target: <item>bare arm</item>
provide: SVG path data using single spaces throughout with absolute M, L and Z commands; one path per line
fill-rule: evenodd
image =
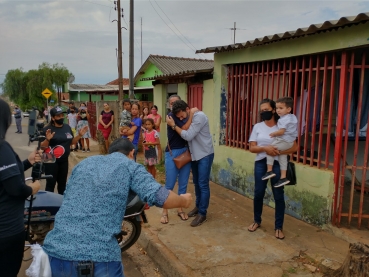
M 155 142 L 144 142 L 143 145 L 159 145 L 160 143 L 160 139 L 158 138 L 156 138 Z
M 105 127 L 105 125 L 103 121 L 102 120 L 102 115 L 100 115 L 99 118 L 99 123 Z
M 260 153 L 265 152 L 269 155 L 271 156 L 275 156 L 279 155 L 279 150 L 276 148 L 272 146 L 258 146 L 256 142 L 255 141 L 251 141 L 253 142 L 250 142 L 250 152 L 255 153 Z
M 286 129 L 284 128 L 282 128 L 277 131 L 270 133 L 270 137 L 276 137 L 281 136 L 285 133 Z
M 191 205 L 192 201 L 192 197 L 190 193 L 182 194 L 183 195 L 178 195 L 171 191 L 169 191 L 169 194 L 165 202 L 164 203 L 163 207 L 164 209 L 181 208 L 179 207 L 187 208 Z
M 122 130 L 122 133 L 120 130 L 120 134 L 126 136 L 134 134 L 137 129 L 137 126 L 132 126 L 128 131 L 124 130 Z

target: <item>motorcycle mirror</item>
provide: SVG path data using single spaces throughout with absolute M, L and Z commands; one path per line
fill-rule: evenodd
M 49 153 L 43 153 L 41 158 L 43 163 L 55 163 L 56 159 L 56 158 L 53 154 Z

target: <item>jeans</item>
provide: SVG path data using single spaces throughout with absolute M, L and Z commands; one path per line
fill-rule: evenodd
M 267 169 L 267 159 L 265 158 L 255 162 L 254 171 L 255 182 L 254 201 L 253 200 L 254 208 L 254 222 L 260 225 L 262 220 L 261 218 L 263 207 L 263 201 L 265 193 L 267 186 L 268 180 L 262 180 L 262 176 L 266 173 Z M 285 209 L 284 190 L 284 186 L 276 188 L 272 186 L 277 183 L 280 178 L 280 167 L 278 161 L 274 161 L 273 168 L 273 172 L 277 175 L 271 179 L 271 187 L 275 202 L 275 229 L 283 229 L 284 215 Z
M 134 154 L 134 161 L 136 162 L 137 155 L 138 151 L 138 145 L 137 144 L 133 144 L 134 146 L 134 151 L 135 149 Z
M 23 231 L 15 235 L 9 236 L 11 237 L 0 238 L 0 275 L 3 277 L 16 277 L 21 267 L 24 249 L 25 236 L 25 232 Z
M 210 187 L 209 185 L 211 169 L 214 157 L 214 153 L 213 153 L 197 161 L 192 161 L 191 164 L 193 178 L 193 182 L 195 186 L 196 202 L 196 206 L 198 209 L 198 213 L 203 216 L 206 216 L 210 198 Z
M 174 187 L 178 176 L 178 195 L 187 193 L 187 188 L 191 167 L 191 162 L 185 165 L 180 169 L 176 167 L 174 162 L 173 159 L 183 153 L 187 150 L 187 146 L 183 148 L 179 149 L 172 149 L 172 154 L 171 156 L 170 152 L 165 152 L 165 159 L 166 179 L 165 188 L 169 190 L 173 190 Z
M 53 277 L 78 277 L 78 273 L 77 269 L 78 261 L 69 261 L 63 260 L 49 256 L 50 265 Z M 93 277 L 124 277 L 123 266 L 121 262 L 94 262 L 94 272 Z
M 16 123 L 17 131 L 21 133 L 22 133 L 22 126 L 21 122 L 22 124 L 22 119 L 21 118 L 17 118 L 15 119 Z

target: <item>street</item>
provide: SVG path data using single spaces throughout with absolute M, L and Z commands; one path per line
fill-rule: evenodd
M 122 259 L 124 266 L 124 273 L 126 277 L 136 277 L 157 276 L 161 276 L 156 266 L 146 254 L 143 250 L 142 250 L 136 245 L 135 245 L 122 254 Z M 26 159 L 31 151 L 37 147 L 37 143 L 35 142 L 31 143 L 28 147 L 28 137 L 27 132 L 28 118 L 22 118 L 22 134 L 16 134 L 16 128 L 15 123 L 13 117 L 13 123 L 8 130 L 7 134 L 6 139 L 12 146 L 14 150 L 19 156 L 21 160 Z M 17 277 L 26 277 L 25 271 L 31 263 L 31 261 L 23 262 L 21 269 Z M 30 250 L 27 250 L 24 254 L 25 260 L 31 256 Z M 25 172 L 26 177 L 31 176 L 31 169 Z M 45 189 L 45 181 L 42 181 L 41 186 L 41 190 Z M 70 169 L 69 173 L 72 171 Z

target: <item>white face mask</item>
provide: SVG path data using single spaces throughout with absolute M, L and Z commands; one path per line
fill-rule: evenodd
M 81 114 L 82 119 L 83 118 L 86 118 L 87 115 L 85 114 Z

